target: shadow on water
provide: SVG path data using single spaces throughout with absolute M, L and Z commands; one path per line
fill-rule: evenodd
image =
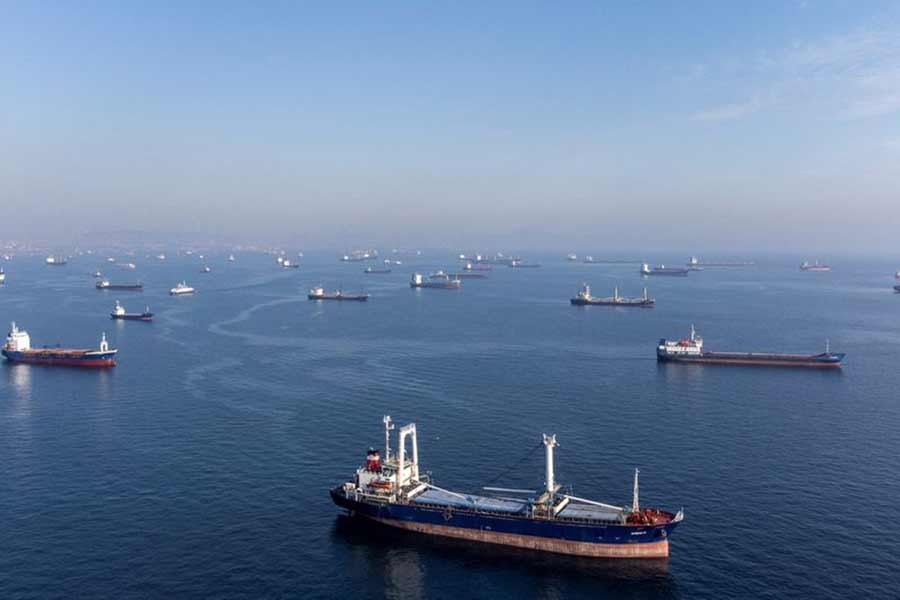
M 332 542 L 352 550 L 361 550 L 373 570 L 414 580 L 422 577 L 422 563 L 442 562 L 449 571 L 458 573 L 460 568 L 469 573 L 477 573 L 481 576 L 506 581 L 509 575 L 531 578 L 532 590 L 544 589 L 545 593 L 535 597 L 557 597 L 555 591 L 565 595 L 570 592 L 590 590 L 592 595 L 632 598 L 680 597 L 678 583 L 670 573 L 669 559 L 600 559 L 560 555 L 495 545 L 473 543 L 462 540 L 423 535 L 389 527 L 347 515 L 338 515 L 335 520 L 332 532 Z M 433 567 L 428 571 L 439 571 L 441 567 Z

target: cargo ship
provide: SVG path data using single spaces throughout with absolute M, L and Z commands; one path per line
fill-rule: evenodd
M 0 353 L 10 362 L 50 365 L 85 367 L 115 367 L 117 350 L 109 347 L 104 333 L 98 349 L 71 349 L 56 347 L 35 349 L 31 348 L 30 337 L 26 331 L 17 329 L 16 323 L 12 323 L 11 330 Z
M 590 287 L 587 283 L 583 283 L 581 288 L 577 293 L 575 297 L 570 299 L 571 305 L 584 306 L 592 305 L 613 306 L 633 307 L 652 308 L 655 304 L 655 299 L 649 297 L 647 288 L 644 288 L 642 297 L 632 298 L 621 297 L 616 286 L 612 297 L 595 297 L 591 295 Z
M 635 470 L 631 506 L 617 506 L 575 496 L 555 481 L 554 450 L 557 446 L 556 436 L 543 434 L 542 441 L 545 451 L 545 482 L 542 490 L 530 490 L 484 487 L 485 495 L 455 492 L 437 486 L 420 468 L 415 423 L 400 427 L 397 454 L 391 455 L 390 443 L 391 419 L 387 415 L 383 420 L 385 427 L 385 455 L 383 461 L 378 450 L 370 447 L 364 465 L 358 468 L 354 478 L 330 490 L 332 501 L 355 517 L 410 531 L 476 542 L 516 547 L 559 554 L 603 558 L 665 558 L 669 556 L 669 536 L 684 517 L 683 509 L 675 513 L 655 508 L 642 508 L 639 502 L 638 479 L 639 470 Z M 411 455 L 406 451 L 407 441 L 411 446 Z
M 814 368 L 840 368 L 845 355 L 844 353 L 832 353 L 827 341 L 825 352 L 817 354 L 788 354 L 741 352 L 711 352 L 703 350 L 703 342 L 692 325 L 690 338 L 673 341 L 661 338 L 657 347 L 657 359 L 661 362 L 699 363 L 756 366 L 797 367 Z
M 461 287 L 461 281 L 458 279 L 443 278 L 426 280 L 420 273 L 413 273 L 411 277 L 410 284 L 410 288 L 423 288 L 446 289 L 457 289 Z
M 718 262 L 702 262 L 695 256 L 691 256 L 687 265 L 690 270 L 701 270 L 705 267 L 736 268 L 755 266 L 756 263 L 752 261 Z
M 393 271 L 387 267 L 382 268 L 378 268 L 370 266 L 366 268 L 363 272 L 366 274 L 389 274 Z
M 147 322 L 152 321 L 153 313 L 150 312 L 149 307 L 146 307 L 144 313 L 127 313 L 124 307 L 117 300 L 112 313 L 110 313 L 110 317 L 115 320 L 134 320 Z
M 830 266 L 824 264 L 820 264 L 817 259 L 812 265 L 808 261 L 804 261 L 800 266 L 800 271 L 819 272 L 826 272 L 831 270 Z
M 640 271 L 641 275 L 646 276 L 687 276 L 689 272 L 688 268 L 668 267 L 663 264 L 652 267 L 646 263 L 642 263 Z
M 519 259 L 512 259 L 508 264 L 509 267 L 514 268 L 538 268 L 542 265 L 539 263 L 526 262 Z
M 345 293 L 340 290 L 333 292 L 326 292 L 323 287 L 318 286 L 311 289 L 308 294 L 308 300 L 326 300 L 349 301 L 367 301 L 370 295 L 366 293 Z
M 490 265 L 474 263 L 468 262 L 463 268 L 463 270 L 468 272 L 473 271 L 491 271 L 492 267 Z
M 104 279 L 95 283 L 95 288 L 102 290 L 133 291 L 143 291 L 143 284 L 139 282 L 131 284 L 127 283 L 112 283 L 108 280 Z
M 67 259 L 50 255 L 45 260 L 45 264 L 52 266 L 63 266 L 67 264 Z

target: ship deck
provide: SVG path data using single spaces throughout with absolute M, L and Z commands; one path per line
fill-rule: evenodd
M 429 489 L 409 501 L 414 504 L 419 504 L 465 508 L 483 511 L 517 514 L 526 514 L 529 506 L 528 502 L 506 499 L 502 499 L 480 496 L 448 493 L 437 489 Z

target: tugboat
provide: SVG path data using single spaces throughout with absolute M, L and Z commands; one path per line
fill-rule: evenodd
M 826 341 L 825 352 L 818 354 L 787 354 L 740 352 L 711 352 L 703 350 L 703 342 L 692 325 L 690 338 L 673 341 L 660 339 L 657 348 L 657 359 L 661 362 L 699 363 L 756 366 L 802 367 L 813 368 L 840 368 L 845 353 L 831 353 L 830 344 Z
M 150 311 L 148 306 L 143 313 L 127 313 L 124 307 L 116 300 L 116 304 L 110 317 L 115 320 L 134 320 L 147 322 L 152 321 L 153 314 Z
M 668 267 L 662 264 L 651 268 L 647 263 L 643 263 L 640 272 L 642 276 L 679 276 L 684 277 L 688 275 L 689 271 L 687 268 L 682 268 Z
M 30 343 L 30 337 L 26 331 L 18 329 L 14 321 L 5 343 L 0 353 L 10 362 L 51 365 L 85 367 L 115 367 L 117 350 L 110 348 L 103 333 L 99 349 L 72 349 L 56 347 L 50 348 L 32 349 Z
M 366 293 L 344 293 L 341 289 L 331 293 L 325 291 L 323 287 L 318 286 L 311 289 L 308 294 L 308 300 L 327 300 L 350 301 L 367 301 L 370 295 Z
M 143 284 L 139 282 L 132 284 L 115 284 L 105 279 L 96 282 L 95 285 L 96 289 L 103 290 L 135 291 L 143 291 Z
M 185 281 L 181 281 L 183 282 L 178 283 L 175 287 L 170 290 L 169 294 L 174 296 L 177 295 L 187 295 L 192 294 L 196 291 L 194 288 L 187 285 Z
M 412 423 L 400 428 L 397 453 L 392 455 L 390 445 L 391 418 L 385 415 L 385 446 L 384 461 L 376 448 L 368 448 L 365 462 L 350 480 L 329 490 L 332 501 L 355 517 L 410 531 L 480 543 L 488 543 L 560 554 L 597 558 L 665 558 L 669 556 L 669 537 L 684 517 L 683 509 L 675 513 L 655 508 L 645 508 L 639 503 L 638 472 L 635 468 L 631 506 L 617 506 L 575 496 L 555 481 L 554 450 L 558 445 L 555 435 L 542 435 L 542 444 L 545 449 L 545 486 L 540 490 L 484 487 L 485 495 L 455 492 L 436 486 L 419 464 L 416 424 Z M 411 455 L 406 452 L 408 442 L 411 446 Z
M 633 307 L 652 308 L 655 304 L 655 300 L 649 297 L 647 288 L 644 288 L 642 297 L 634 298 L 627 298 L 619 296 L 618 287 L 614 287 L 614 295 L 611 297 L 592 297 L 590 287 L 587 283 L 583 283 L 581 288 L 574 298 L 569 299 L 572 305 L 582 306 L 593 305 L 616 306 Z
M 824 264 L 820 264 L 817 259 L 812 265 L 808 261 L 804 261 L 800 266 L 800 271 L 817 272 L 826 272 L 831 270 L 830 266 Z
M 457 279 L 444 278 L 432 280 L 426 280 L 420 273 L 413 273 L 411 277 L 410 284 L 410 288 L 422 288 L 445 289 L 459 289 L 461 286 L 461 281 Z

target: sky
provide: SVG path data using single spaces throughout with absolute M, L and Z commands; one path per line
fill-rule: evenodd
M 6 237 L 57 236 L 93 231 L 135 229 L 154 232 L 198 232 L 256 240 L 293 240 L 310 248 L 366 245 L 573 249 L 681 248 L 723 253 L 768 250 L 897 254 L 900 237 L 900 4 L 894 1 L 488 2 L 68 2 L 0 2 L 0 204 Z

